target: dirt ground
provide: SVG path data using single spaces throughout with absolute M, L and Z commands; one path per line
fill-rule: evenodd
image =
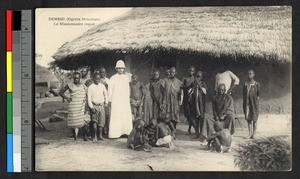
M 48 131 L 43 131 L 37 126 L 35 136 L 36 148 L 35 163 L 37 171 L 152 171 L 239 171 L 240 169 L 234 166 L 234 159 L 235 149 L 240 142 L 246 143 L 251 140 L 245 138 L 248 134 L 245 119 L 239 119 L 240 123 L 237 123 L 237 127 L 231 152 L 222 154 L 205 150 L 200 146 L 200 142 L 191 138 L 195 135 L 186 135 L 187 124 L 183 122 L 178 125 L 177 138 L 174 142 L 175 148 L 171 149 L 165 148 L 153 148 L 153 152 L 135 151 L 126 148 L 126 138 L 114 139 L 107 139 L 103 141 L 91 142 L 93 141 L 83 141 L 81 137 L 76 141 L 69 137 L 70 131 L 65 120 L 60 122 L 49 123 L 47 114 L 41 111 L 47 109 L 49 112 L 53 106 L 59 109 L 66 107 L 66 105 L 58 101 L 45 104 L 36 113 L 36 117 L 42 121 Z M 257 133 L 257 138 L 262 137 L 278 135 L 282 135 L 291 136 L 291 116 L 286 114 L 282 115 L 265 115 L 259 117 Z

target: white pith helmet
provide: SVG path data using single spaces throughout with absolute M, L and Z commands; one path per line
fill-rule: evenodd
M 116 67 L 114 68 L 126 68 L 125 65 L 124 61 L 122 60 L 118 60 L 116 64 Z

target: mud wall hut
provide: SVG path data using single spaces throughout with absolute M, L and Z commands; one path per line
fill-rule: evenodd
M 37 64 L 35 64 L 35 89 L 36 93 L 44 92 L 48 92 L 50 88 L 50 87 L 57 88 L 57 89 L 60 88 L 60 84 L 59 80 L 55 77 L 55 75 L 51 73 L 48 69 Z
M 89 66 L 93 69 L 102 66 L 107 68 L 109 76 L 113 74 L 115 62 L 119 59 L 124 59 L 129 71 L 133 73 L 138 73 L 142 81 L 148 81 L 152 69 L 157 68 L 164 70 L 175 65 L 178 72 L 178 78 L 182 79 L 190 65 L 196 66 L 196 68 L 204 72 L 204 80 L 208 83 L 209 91 L 209 99 L 214 93 L 214 78 L 220 64 L 224 64 L 240 78 L 242 84 L 246 79 L 246 73 L 249 68 L 253 68 L 256 72 L 257 79 L 262 85 L 262 93 L 265 99 L 274 99 L 287 96 L 287 101 L 290 101 L 291 82 L 291 7 L 188 7 L 174 8 L 157 7 L 153 8 L 134 8 L 124 16 L 94 27 L 72 41 L 63 45 L 52 57 L 56 60 L 51 64 L 67 70 L 79 68 L 83 66 Z M 234 99 L 240 100 L 242 85 L 239 86 L 234 94 Z

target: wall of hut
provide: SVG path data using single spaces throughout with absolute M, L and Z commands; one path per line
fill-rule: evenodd
M 214 90 L 215 77 L 221 65 L 226 65 L 228 69 L 238 76 L 240 80 L 240 85 L 236 87 L 232 95 L 236 102 L 239 112 L 242 113 L 242 91 L 244 82 L 247 80 L 247 70 L 252 69 L 256 72 L 256 79 L 261 85 L 261 99 L 266 102 L 265 111 L 290 111 L 291 98 L 284 98 L 287 99 L 285 103 L 279 104 L 276 100 L 291 94 L 291 63 L 280 62 L 275 59 L 267 59 L 252 57 L 244 57 L 222 56 L 216 57 L 210 54 L 196 53 L 160 51 L 161 52 L 143 53 L 114 53 L 112 52 L 91 57 L 93 58 L 90 64 L 92 71 L 101 67 L 105 67 L 109 78 L 115 73 L 115 62 L 120 59 L 124 59 L 127 66 L 127 72 L 136 73 L 141 81 L 145 84 L 148 83 L 151 76 L 152 69 L 157 68 L 161 71 L 161 77 L 164 78 L 164 71 L 170 67 L 175 66 L 177 70 L 177 77 L 181 80 L 187 75 L 187 71 L 190 66 L 195 66 L 197 70 L 202 70 L 204 78 L 203 81 L 206 82 L 209 90 L 207 96 L 207 100 L 210 101 L 215 93 Z M 276 109 L 281 106 L 286 107 L 286 103 L 287 101 L 289 109 Z M 273 100 L 274 106 L 270 105 Z M 211 106 L 208 107 L 210 110 Z

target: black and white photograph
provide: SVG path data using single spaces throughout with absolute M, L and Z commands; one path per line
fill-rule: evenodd
M 292 167 L 292 6 L 194 6 L 192 7 L 157 7 L 71 8 L 36 8 L 35 13 L 35 162 L 35 171 L 179 171 L 192 172 L 223 171 L 246 171 L 261 172 L 290 171 Z

